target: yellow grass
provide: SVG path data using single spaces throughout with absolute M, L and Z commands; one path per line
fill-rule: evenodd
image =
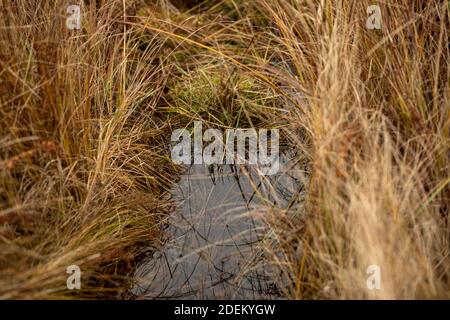
M 117 296 L 124 289 L 137 256 L 159 238 L 158 229 L 172 206 L 162 197 L 180 171 L 170 163 L 168 144 L 172 130 L 202 119 L 209 127 L 235 127 L 282 128 L 283 148 L 298 150 L 299 164 L 308 171 L 309 181 L 306 200 L 300 205 L 283 211 L 267 208 L 269 232 L 266 250 L 269 258 L 289 280 L 282 293 L 290 299 L 367 299 L 450 298 L 450 230 L 449 226 L 450 174 L 450 121 L 449 8 L 448 1 L 376 1 L 382 12 L 382 30 L 366 29 L 367 7 L 375 1 L 288 0 L 154 1 L 84 1 L 82 30 L 66 29 L 66 1 L 21 1 L 2 1 L 0 8 L 0 200 L 0 296 L 4 298 L 92 298 Z M 79 264 L 86 280 L 77 295 L 66 289 L 66 266 Z M 379 265 L 382 277 L 381 290 L 368 290 L 366 269 L 369 265 Z

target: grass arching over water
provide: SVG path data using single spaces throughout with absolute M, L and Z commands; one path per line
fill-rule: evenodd
M 111 284 L 119 283 L 124 273 L 118 264 L 139 252 L 142 242 L 158 241 L 157 226 L 170 208 L 161 198 L 177 171 L 168 159 L 167 144 L 171 130 L 189 125 L 195 120 L 204 120 L 210 127 L 233 127 L 282 128 L 285 145 L 298 150 L 311 173 L 309 194 L 301 211 L 306 220 L 300 225 L 285 212 L 275 211 L 268 217 L 276 251 L 283 250 L 286 260 L 273 259 L 293 283 L 285 295 L 290 298 L 415 298 L 448 297 L 449 279 L 449 154 L 449 64 L 448 37 L 449 10 L 446 2 L 397 1 L 395 5 L 380 3 L 383 15 L 382 31 L 365 29 L 367 1 L 228 1 L 182 2 L 128 1 L 124 18 L 123 1 L 108 1 L 104 6 L 85 5 L 82 31 L 70 32 L 64 28 L 64 7 L 16 0 L 11 11 L 1 7 L 2 24 L 11 27 L 1 32 L 1 117 L 2 125 L 1 212 L 1 296 L 6 298 L 75 297 L 65 289 L 66 266 L 79 263 L 84 271 L 82 297 L 95 297 L 115 290 Z M 366 266 L 378 263 L 383 275 L 382 291 L 371 292 L 366 289 Z

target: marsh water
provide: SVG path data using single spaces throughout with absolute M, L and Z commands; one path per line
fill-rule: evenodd
M 262 177 L 250 169 L 228 165 L 216 166 L 192 165 L 181 178 L 178 183 L 171 191 L 171 197 L 178 203 L 177 208 L 170 217 L 165 232 L 167 238 L 162 247 L 157 249 L 141 263 L 135 274 L 136 284 L 132 290 L 133 294 L 149 299 L 277 299 L 283 282 L 278 271 L 264 259 L 263 241 L 269 231 L 263 221 L 264 216 L 271 207 L 286 208 L 298 193 L 303 182 L 302 172 L 294 169 L 295 163 L 284 155 L 278 175 Z

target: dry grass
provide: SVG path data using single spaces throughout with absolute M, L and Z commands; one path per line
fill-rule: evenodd
M 22 1 L 0 7 L 1 34 L 0 59 L 1 182 L 0 295 L 6 298 L 66 298 L 74 296 L 65 289 L 65 267 L 78 263 L 89 279 L 80 294 L 84 297 L 97 297 L 115 292 L 125 273 L 124 263 L 131 264 L 139 249 L 158 239 L 157 228 L 170 206 L 160 198 L 177 172 L 168 159 L 167 143 L 172 129 L 200 119 L 212 127 L 281 127 L 285 147 L 300 150 L 299 161 L 310 174 L 307 200 L 300 206 L 283 211 L 267 210 L 271 230 L 267 250 L 290 282 L 284 293 L 289 298 L 450 298 L 449 158 L 450 130 L 449 6 L 447 1 L 379 1 L 383 17 L 382 31 L 365 28 L 367 1 L 300 0 L 135 1 L 92 1 L 84 6 L 83 30 L 69 32 L 64 26 L 64 4 L 47 1 Z M 382 290 L 366 289 L 366 267 L 379 264 L 382 274 Z
M 124 25 L 124 14 L 121 1 L 112 1 L 98 9 L 92 5 L 85 7 L 83 32 L 69 31 L 65 26 L 65 5 L 51 1 L 30 1 L 26 0 L 2 5 L 1 14 L 1 44 L 1 169 L 1 231 L 0 290 L 2 298 L 64 298 L 74 296 L 66 288 L 66 267 L 75 264 L 81 267 L 83 280 L 82 289 L 78 293 L 84 297 L 103 297 L 115 294 L 127 271 L 132 267 L 135 256 L 158 236 L 158 225 L 168 209 L 168 204 L 161 200 L 161 194 L 167 187 L 175 170 L 166 156 L 165 146 L 171 131 L 171 123 L 160 111 L 159 101 L 168 76 L 167 71 L 159 64 L 161 44 L 155 41 L 151 47 L 143 50 L 139 49 L 141 33 Z

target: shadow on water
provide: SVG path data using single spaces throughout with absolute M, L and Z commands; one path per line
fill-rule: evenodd
M 269 231 L 255 213 L 271 207 L 285 208 L 297 198 L 303 187 L 304 178 L 301 170 L 293 170 L 293 163 L 284 156 L 281 160 L 281 167 L 278 174 L 262 178 L 249 168 L 240 168 L 228 165 L 216 166 L 192 165 L 171 192 L 173 199 L 180 203 L 169 219 L 169 225 L 166 231 L 168 238 L 163 248 L 144 260 L 135 273 L 136 284 L 132 290 L 133 294 L 150 299 L 154 298 L 163 299 L 274 299 L 280 298 L 279 287 L 282 282 L 280 274 L 262 258 L 264 253 L 260 242 Z

